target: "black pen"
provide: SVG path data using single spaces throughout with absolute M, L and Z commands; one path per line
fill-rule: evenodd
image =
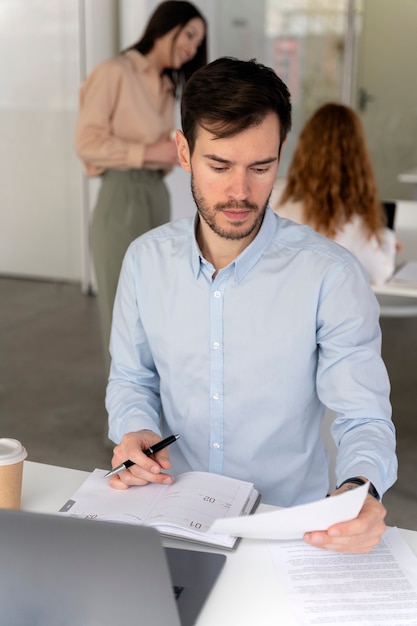
M 150 456 L 154 454 L 168 446 L 175 441 L 181 436 L 178 434 L 175 435 L 172 435 L 162 440 L 154 445 L 143 451 L 146 456 Z M 110 477 L 128 468 L 135 464 L 130 460 L 126 460 L 125 462 L 109 471 L 104 477 Z

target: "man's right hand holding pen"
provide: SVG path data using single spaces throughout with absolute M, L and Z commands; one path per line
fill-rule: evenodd
M 144 485 L 148 483 L 170 484 L 173 482 L 173 478 L 165 472 L 171 468 L 171 464 L 169 454 L 169 447 L 165 447 L 161 450 L 150 455 L 148 451 L 153 446 L 161 441 L 161 436 L 150 430 L 143 430 L 135 432 L 131 432 L 125 435 L 120 443 L 114 447 L 113 453 L 112 464 L 113 469 L 122 464 L 128 459 L 133 463 L 129 468 L 109 477 L 109 482 L 110 486 L 116 489 L 126 489 L 133 485 Z M 176 435 L 172 440 L 174 441 L 177 437 Z

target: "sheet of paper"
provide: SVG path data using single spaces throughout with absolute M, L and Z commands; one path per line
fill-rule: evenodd
M 369 482 L 362 486 L 332 497 L 306 504 L 264 513 L 255 514 L 250 516 L 216 520 L 210 528 L 210 532 L 230 534 L 235 536 L 242 537 L 265 539 L 297 539 L 302 537 L 305 532 L 319 530 L 326 530 L 333 524 L 356 518 L 362 506 L 368 491 Z
M 292 542 L 267 542 L 283 586 L 286 591 L 296 622 L 300 626 L 315 626 L 319 625 L 334 626 L 346 625 L 357 626 L 417 626 L 417 559 L 397 528 L 389 528 L 379 544 L 368 554 L 344 554 L 323 550 L 309 546 L 302 541 Z
M 399 280 L 404 281 L 408 281 L 417 283 L 417 261 L 408 261 L 397 270 L 394 274 L 393 278 Z

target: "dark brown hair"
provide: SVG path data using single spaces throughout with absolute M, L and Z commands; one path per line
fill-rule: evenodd
M 286 187 L 280 200 L 280 205 L 289 200 L 302 201 L 305 222 L 329 238 L 334 238 L 338 230 L 355 215 L 361 216 L 369 233 L 369 237 L 375 235 L 380 239 L 380 230 L 384 223 L 384 213 L 378 195 L 375 178 L 369 155 L 361 122 L 354 110 L 342 104 L 328 103 L 319 108 L 307 122 L 299 137 L 288 173 Z
M 187 141 L 191 154 L 194 149 L 197 127 L 201 126 L 219 138 L 230 137 L 250 127 L 260 124 L 267 114 L 274 112 L 278 117 L 280 129 L 280 139 L 279 154 L 283 143 L 291 127 L 291 110 L 290 95 L 286 86 L 273 70 L 253 60 L 245 61 L 230 57 L 222 57 L 199 69 L 190 79 L 185 87 L 181 104 L 181 113 L 182 129 Z
M 207 63 L 207 24 L 206 20 L 199 10 L 190 2 L 181 0 L 167 0 L 158 5 L 148 22 L 145 31 L 140 40 L 128 48 L 136 50 L 145 56 L 152 49 L 156 40 L 162 37 L 172 30 L 179 26 L 182 28 L 193 18 L 198 18 L 203 21 L 205 28 L 205 36 L 194 57 L 186 63 L 178 70 L 166 69 L 164 73 L 170 77 L 175 87 L 176 92 L 181 88 L 192 74 L 199 68 Z

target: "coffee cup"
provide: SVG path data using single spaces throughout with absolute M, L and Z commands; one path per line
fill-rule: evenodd
M 20 509 L 22 485 L 23 467 L 23 462 L 27 455 L 27 452 L 21 442 L 15 439 L 7 438 L 0 438 L 0 508 L 9 509 Z

